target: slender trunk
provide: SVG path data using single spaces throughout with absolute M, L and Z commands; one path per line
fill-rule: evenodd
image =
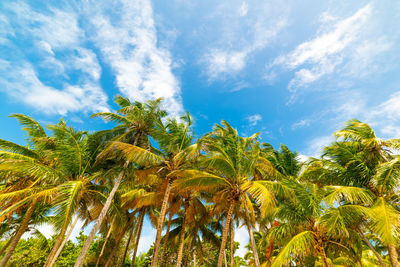
M 14 236 L 15 235 L 11 236 L 9 240 L 7 242 L 2 248 L 0 251 L 0 255 L 2 255 L 9 246 L 12 241 L 14 237 Z
M 161 255 L 160 262 L 161 264 L 159 265 L 163 266 L 165 258 L 165 256 L 167 249 L 166 249 L 169 236 L 169 234 L 172 218 L 172 213 L 170 210 L 169 217 L 167 227 L 166 234 L 164 236 L 163 249 Z
M 5 267 L 8 261 L 12 255 L 20 239 L 24 233 L 25 233 L 28 228 L 29 222 L 38 201 L 38 199 L 34 198 L 27 211 L 25 215 L 17 232 L 11 242 L 8 249 L 7 249 L 5 254 L 1 260 L 0 263 L 0 267 Z
M 320 250 L 320 254 L 322 259 L 323 267 L 329 267 L 329 266 L 326 255 L 325 250 L 321 245 Z
M 114 220 L 113 218 L 113 220 L 108 231 L 106 235 L 106 237 L 102 246 L 101 252 L 100 253 L 97 259 L 96 266 L 94 267 L 98 267 L 100 260 L 105 250 L 106 245 L 111 234 L 115 218 Z
M 122 259 L 121 267 L 124 267 L 125 260 L 126 258 L 127 252 L 129 248 L 130 243 L 132 238 L 133 233 L 135 229 L 134 225 L 132 225 L 132 228 L 130 232 L 126 246 L 124 252 Z
M 134 251 L 132 257 L 131 265 L 129 266 L 133 267 L 135 262 L 137 252 L 140 239 L 143 223 L 145 212 L 145 211 L 143 208 L 140 212 L 139 219 L 139 223 L 138 228 L 136 234 L 135 246 Z
M 224 259 L 224 253 L 226 246 L 227 238 L 229 229 L 230 221 L 231 221 L 235 202 L 232 200 L 229 207 L 227 215 L 223 233 L 222 238 L 221 246 L 220 248 L 217 267 L 222 267 L 223 257 Z
M 108 257 L 107 261 L 105 265 L 105 267 L 110 266 L 111 262 L 113 259 L 116 252 L 118 252 L 120 245 L 121 242 L 126 232 L 130 225 L 131 221 L 129 219 L 126 225 L 119 235 L 116 239 L 115 246 L 112 250 L 109 256 Z M 117 261 L 115 262 L 118 262 L 118 258 Z M 113 266 L 115 266 L 114 264 Z
M 231 267 L 234 267 L 234 236 L 233 221 L 231 221 L 230 226 L 230 261 Z
M 167 206 L 169 200 L 169 196 L 171 191 L 172 180 L 170 179 L 169 178 L 167 185 L 167 187 L 164 194 L 164 197 L 161 209 L 160 216 L 158 219 L 157 225 L 157 229 L 156 240 L 155 239 L 153 258 L 152 260 L 151 267 L 157 267 L 158 260 L 158 256 L 159 252 L 161 239 L 162 227 L 164 222 Z
M 380 264 L 382 267 L 386 267 L 386 265 L 383 261 L 380 255 L 379 254 L 372 245 L 362 232 L 360 229 L 359 231 L 357 231 L 361 236 L 364 241 L 375 255 L 380 263 Z
M 65 224 L 62 228 L 50 253 L 44 266 L 45 267 L 49 267 L 53 259 L 55 254 L 61 245 L 63 241 L 65 238 L 65 234 L 68 228 L 68 224 Z
M 190 239 L 190 241 L 187 247 L 187 254 L 185 254 L 189 257 L 186 257 L 186 262 L 185 266 L 190 267 L 190 259 L 189 261 L 192 246 L 193 240 L 194 239 Z
M 194 251 L 193 258 L 193 267 L 196 267 L 196 254 Z
M 94 239 L 97 232 L 105 218 L 112 201 L 117 190 L 122 180 L 124 175 L 124 171 L 122 171 L 118 177 L 111 192 L 110 193 L 102 210 L 98 218 L 87 239 L 84 244 L 78 257 L 75 263 L 74 267 L 78 267 L 82 266 L 86 256 L 89 250 L 90 246 Z M 126 166 L 128 164 L 125 164 L 125 168 Z
M 396 246 L 393 244 L 389 244 L 388 247 L 389 256 L 392 266 L 393 267 L 399 267 L 398 256 L 396 249 Z
M 186 214 L 186 206 L 185 208 L 183 220 L 182 227 L 180 235 L 179 245 L 177 261 L 176 267 L 181 267 L 181 265 L 183 254 L 184 242 L 185 234 L 185 230 L 187 221 Z M 188 204 L 184 205 L 187 206 L 187 205 Z
M 247 208 L 246 211 L 246 222 L 248 230 L 251 243 L 253 254 L 255 265 L 256 267 L 260 267 L 260 263 L 257 250 L 256 244 L 254 239 L 254 235 L 252 226 L 250 222 L 250 218 Z
M 78 220 L 78 216 L 77 215 L 74 221 L 70 227 L 70 228 L 67 233 L 62 243 L 59 247 L 49 264 L 50 267 L 52 267 L 56 261 L 58 257 L 62 251 L 65 245 L 69 239 L 70 236 Z
M 225 267 L 228 267 L 227 263 L 226 250 L 225 248 L 224 251 L 224 261 Z

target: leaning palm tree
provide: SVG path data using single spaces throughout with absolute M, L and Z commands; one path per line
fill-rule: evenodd
M 193 162 L 198 155 L 197 145 L 191 145 L 191 119 L 188 114 L 180 118 L 184 122 L 179 122 L 175 119 L 168 119 L 165 125 L 159 117 L 152 135 L 159 145 L 161 149 L 155 149 L 150 144 L 148 149 L 144 149 L 128 143 L 117 141 L 112 142 L 108 149 L 98 156 L 102 159 L 117 158 L 122 159 L 127 162 L 131 162 L 136 164 L 142 168 L 147 168 L 152 170 L 155 175 L 159 175 L 163 180 L 162 191 L 163 199 L 161 207 L 160 215 L 157 222 L 157 231 L 152 262 L 152 266 L 156 266 L 160 247 L 161 237 L 161 233 L 171 192 L 171 186 L 176 177 L 175 172 L 181 170 L 186 169 L 192 166 Z
M 27 229 L 35 210 L 42 200 L 46 201 L 51 194 L 47 185 L 53 182 L 56 177 L 52 174 L 47 173 L 47 169 L 52 167 L 55 163 L 51 156 L 52 145 L 48 141 L 48 137 L 42 126 L 32 118 L 28 116 L 20 114 L 15 114 L 10 117 L 15 117 L 24 128 L 23 129 L 27 134 L 28 147 L 21 146 L 12 142 L 4 140 L 0 140 L 0 172 L 1 178 L 6 186 L 1 190 L 0 195 L 1 202 L 0 209 L 0 217 L 7 215 L 11 215 L 21 207 L 26 207 L 25 213 L 22 221 L 8 245 L 8 248 L 0 262 L 1 267 L 5 266 L 15 249 L 20 239 Z
M 117 113 L 105 112 L 94 114 L 93 117 L 101 117 L 107 121 L 116 122 L 118 125 L 111 130 L 102 131 L 97 134 L 105 139 L 117 142 L 127 142 L 131 143 L 142 151 L 146 151 L 141 146 L 151 149 L 149 135 L 153 129 L 155 122 L 166 115 L 165 111 L 160 109 L 161 99 L 146 102 L 145 104 L 138 102 L 131 103 L 129 99 L 117 96 L 115 101 L 121 108 Z M 84 244 L 76 262 L 75 267 L 81 266 L 89 249 L 91 244 L 105 217 L 113 199 L 115 194 L 125 175 L 125 170 L 130 164 L 130 160 L 116 163 L 122 168 L 98 218 L 87 239 Z M 153 157 L 148 158 L 139 159 L 134 163 L 145 167 L 154 163 L 158 160 Z M 98 158 L 101 160 L 104 156 L 109 154 L 110 148 L 108 146 Z
M 182 178 L 177 181 L 177 186 L 184 188 L 192 188 L 198 190 L 205 190 L 214 195 L 214 204 L 226 211 L 226 218 L 218 260 L 218 267 L 222 266 L 226 244 L 231 222 L 235 207 L 239 206 L 243 206 L 246 213 L 247 220 L 254 218 L 254 211 L 252 203 L 252 199 L 257 202 L 263 214 L 270 213 L 275 204 L 273 191 L 289 194 L 290 190 L 286 191 L 286 188 L 277 182 L 265 180 L 257 180 L 256 176 L 262 176 L 266 178 L 275 177 L 278 173 L 269 161 L 261 156 L 258 144 L 257 135 L 245 138 L 238 136 L 237 131 L 230 126 L 227 122 L 222 121 L 222 125 L 216 125 L 213 132 L 212 132 L 202 139 L 200 143 L 206 154 L 202 162 L 202 167 L 208 172 L 196 170 L 175 172 L 174 175 Z M 256 266 L 260 266 L 254 241 L 252 248 L 255 256 Z M 249 233 L 251 239 L 253 239 L 252 228 L 248 227 Z

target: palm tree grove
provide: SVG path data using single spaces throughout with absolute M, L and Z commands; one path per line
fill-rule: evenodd
M 215 124 L 208 133 L 198 136 L 193 131 L 193 120 L 189 112 L 178 118 L 169 115 L 163 108 L 163 98 L 140 102 L 116 95 L 115 102 L 120 108 L 114 112 L 102 112 L 91 115 L 92 120 L 105 120 L 108 129 L 93 131 L 76 129 L 61 118 L 58 123 L 43 125 L 32 117 L 22 114 L 11 114 L 24 131 L 26 143 L 22 145 L 6 140 L 0 140 L 0 221 L 0 266 L 188 266 L 324 266 L 388 266 L 398 267 L 400 246 L 400 158 L 397 154 L 400 148 L 400 139 L 380 139 L 369 125 L 353 118 L 343 123 L 342 128 L 333 133 L 335 140 L 323 148 L 319 157 L 303 157 L 283 144 L 278 147 L 262 142 L 258 134 L 243 136 L 225 120 Z M 138 248 L 143 240 L 143 225 L 146 220 L 150 222 L 156 233 L 149 251 L 139 252 Z M 244 228 L 248 235 L 247 253 L 242 257 L 234 255 L 240 244 L 235 239 L 235 230 Z M 55 233 L 47 239 L 36 227 L 44 224 L 52 225 Z M 69 238 L 78 222 L 82 223 L 81 232 L 73 243 Z

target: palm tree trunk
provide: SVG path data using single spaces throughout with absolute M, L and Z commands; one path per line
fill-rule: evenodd
M 193 267 L 196 267 L 196 254 L 194 251 L 193 258 Z
M 125 260 L 126 258 L 127 252 L 129 248 L 130 243 L 132 238 L 133 233 L 135 229 L 134 225 L 132 225 L 132 229 L 131 229 L 127 243 L 125 247 L 124 253 L 122 259 L 121 267 L 124 267 Z
M 388 247 L 389 256 L 392 266 L 393 267 L 399 267 L 398 256 L 396 249 L 396 246 L 393 244 L 389 244 Z
M 2 248 L 0 251 L 0 255 L 2 255 L 9 246 L 13 239 L 15 235 L 14 235 L 12 236 L 11 236 L 9 240 L 7 242 Z
M 167 206 L 169 200 L 169 196 L 171 191 L 172 180 L 170 179 L 169 178 L 167 185 L 167 187 L 165 191 L 162 205 L 161 209 L 160 216 L 158 219 L 157 226 L 157 231 L 156 238 L 154 246 L 153 258 L 152 260 L 151 267 L 157 267 L 158 260 L 158 256 L 159 252 L 161 239 L 162 227 L 164 222 Z
M 225 267 L 228 267 L 227 263 L 226 250 L 225 248 L 224 251 L 224 261 Z
M 114 222 L 115 218 L 114 218 L 107 233 L 106 237 L 102 246 L 101 252 L 100 253 L 97 259 L 96 266 L 94 267 L 98 267 L 100 260 L 103 254 L 107 243 L 112 231 L 112 229 Z
M 226 245 L 229 228 L 230 222 L 231 221 L 235 202 L 232 200 L 229 207 L 223 232 L 221 245 L 219 253 L 218 262 L 217 267 L 222 267 L 223 260 L 224 256 L 224 253 Z
M 233 221 L 231 221 L 230 226 L 230 261 L 231 267 L 234 267 L 234 236 Z
M 28 228 L 29 222 L 38 201 L 38 199 L 34 198 L 27 211 L 16 234 L 12 240 L 5 254 L 1 260 L 0 263 L 0 267 L 5 267 L 8 261 L 12 255 L 19 241 L 22 236 L 26 231 Z
M 58 257 L 62 251 L 65 245 L 69 239 L 70 236 L 78 220 L 78 216 L 77 215 L 74 221 L 70 227 L 70 228 L 67 233 L 62 243 L 59 247 L 52 259 L 49 263 L 49 266 L 52 267 L 56 261 Z
M 246 211 L 246 222 L 248 230 L 251 243 L 253 254 L 255 265 L 256 267 L 260 267 L 260 263 L 257 250 L 256 244 L 254 239 L 254 235 L 252 226 L 250 222 L 250 216 L 247 209 L 245 209 Z
M 117 190 L 122 180 L 124 175 L 124 171 L 122 171 L 118 177 L 117 180 L 114 185 L 99 216 L 86 241 L 85 242 L 77 259 L 75 263 L 74 267 L 78 267 L 82 266 L 86 256 L 89 250 L 90 246 L 94 239 L 97 232 L 105 218 L 112 201 Z M 126 163 L 124 167 L 126 167 Z
M 170 210 L 169 217 L 167 227 L 166 234 L 164 236 L 163 248 L 160 260 L 161 266 L 163 266 L 165 258 L 165 256 L 167 249 L 166 249 L 169 236 L 169 234 L 172 218 L 172 213 Z
M 140 239 L 143 223 L 145 213 L 145 209 L 142 209 L 140 212 L 139 219 L 139 223 L 138 228 L 136 234 L 135 246 L 134 251 L 132 257 L 131 265 L 129 266 L 133 267 L 135 262 L 137 252 Z
M 323 267 L 329 267 L 329 266 L 326 255 L 324 247 L 321 246 L 320 249 L 321 258 L 322 258 Z
M 180 235 L 179 246 L 178 252 L 177 263 L 176 265 L 177 267 L 181 267 L 181 265 L 183 254 L 184 243 L 185 231 L 187 220 L 186 211 L 186 207 L 185 210 L 183 220 L 182 227 Z M 186 204 L 185 206 L 187 206 Z
M 105 267 L 110 266 L 111 262 L 113 259 L 116 252 L 118 252 L 120 245 L 121 242 L 126 232 L 129 227 L 131 222 L 130 219 L 129 219 L 126 225 L 117 238 L 115 243 L 116 247 L 115 246 L 108 257 L 107 261 L 105 265 Z M 117 261 L 115 262 L 118 262 L 118 258 Z
M 375 255 L 380 263 L 380 264 L 382 267 L 386 267 L 386 266 L 381 257 L 379 254 L 372 245 L 362 232 L 361 230 L 356 231 L 360 234 L 364 241 Z

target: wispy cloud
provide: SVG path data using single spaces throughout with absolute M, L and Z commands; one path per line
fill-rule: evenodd
M 0 56 L 2 61 L 0 68 L 0 83 L 3 91 L 19 101 L 31 106 L 44 113 L 65 115 L 69 112 L 80 111 L 103 111 L 108 109 L 107 98 L 99 83 L 101 69 L 96 56 L 93 52 L 85 48 L 83 42 L 85 34 L 78 24 L 78 18 L 75 13 L 54 8 L 45 13 L 35 11 L 27 4 L 21 2 L 17 4 L 10 4 L 4 9 L 6 14 L 2 14 L 3 21 L 7 23 L 7 40 L 3 47 L 4 51 L 13 51 L 13 53 L 4 53 Z M 18 45 L 18 38 L 27 40 L 28 46 L 23 48 Z M 72 80 L 71 76 L 78 76 Z
M 97 14 L 91 17 L 90 21 L 93 26 L 94 31 L 91 37 L 100 50 L 106 61 L 111 67 L 116 76 L 116 84 L 120 91 L 124 94 L 135 100 L 141 101 L 161 97 L 165 98 L 165 106 L 172 115 L 177 115 L 183 111 L 183 107 L 179 82 L 175 77 L 172 71 L 172 60 L 170 52 L 165 48 L 159 46 L 158 42 L 156 29 L 154 23 L 154 18 L 151 2 L 147 0 L 132 1 L 128 0 L 122 0 L 119 4 L 119 8 L 115 14 L 109 12 L 107 7 L 109 3 L 104 3 L 105 8 L 97 10 Z M 87 13 L 93 13 L 92 6 L 87 6 Z
M 259 114 L 256 114 L 252 115 L 246 118 L 247 121 L 249 122 L 250 126 L 256 126 L 258 123 L 259 122 L 262 120 L 262 116 Z
M 305 127 L 310 125 L 310 120 L 308 119 L 303 119 L 298 121 L 294 123 L 293 122 L 291 129 L 294 130 L 300 128 Z
M 228 76 L 232 76 L 243 70 L 247 65 L 249 58 L 252 54 L 265 48 L 287 24 L 287 15 L 284 9 L 280 9 L 278 17 L 274 12 L 273 3 L 252 5 L 246 2 L 226 2 L 229 4 L 221 4 L 218 9 L 214 12 L 214 16 L 218 18 L 218 24 L 215 25 L 217 31 L 220 29 L 221 33 L 217 43 L 209 45 L 202 57 L 201 62 L 205 65 L 207 75 L 211 80 L 220 79 L 224 79 Z
M 299 45 L 291 52 L 275 59 L 271 66 L 282 65 L 291 70 L 295 70 L 293 79 L 289 82 L 288 89 L 294 93 L 300 88 L 306 87 L 310 84 L 318 80 L 325 75 L 333 73 L 339 65 L 350 60 L 355 54 L 363 57 L 371 51 L 371 49 L 362 49 L 363 44 L 359 45 L 361 33 L 366 30 L 366 26 L 372 12 L 373 6 L 369 4 L 360 9 L 352 15 L 342 20 L 338 20 L 334 17 L 325 13 L 321 18 L 322 24 L 317 36 L 312 40 L 304 42 Z

